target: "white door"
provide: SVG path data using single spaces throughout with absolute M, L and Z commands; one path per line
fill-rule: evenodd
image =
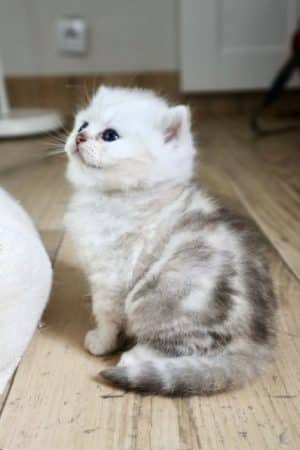
M 180 53 L 181 87 L 183 91 L 237 90 L 266 88 L 289 53 L 290 37 L 296 26 L 300 15 L 300 0 L 180 0 L 179 14 L 180 18 Z

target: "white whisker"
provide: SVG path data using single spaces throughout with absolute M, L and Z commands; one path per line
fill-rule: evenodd
M 47 156 L 53 156 L 65 154 L 65 151 L 62 149 L 58 149 L 54 150 L 49 150 L 47 154 Z

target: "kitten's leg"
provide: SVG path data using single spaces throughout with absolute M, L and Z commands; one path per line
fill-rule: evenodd
M 115 302 L 107 300 L 103 301 L 103 296 L 100 301 L 98 296 L 94 296 L 92 301 L 93 309 L 93 313 L 96 320 L 97 326 L 95 329 L 91 330 L 86 334 L 84 344 L 86 349 L 91 353 L 98 356 L 107 354 L 117 350 L 118 349 L 120 332 L 122 328 L 123 315 L 118 306 Z
M 87 332 L 84 343 L 85 348 L 92 354 L 98 356 L 107 354 L 111 353 L 117 349 L 118 345 L 118 341 L 119 327 L 115 323 L 106 321 L 104 320 L 98 327 Z

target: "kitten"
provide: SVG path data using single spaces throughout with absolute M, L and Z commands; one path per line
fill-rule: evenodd
M 243 221 L 222 208 L 191 182 L 194 156 L 196 152 L 190 128 L 190 113 L 186 106 L 171 107 L 152 92 L 135 89 L 101 87 L 87 108 L 77 115 L 74 128 L 67 140 L 65 149 L 69 158 L 67 176 L 74 187 L 74 193 L 66 214 L 66 224 L 72 235 L 91 286 L 93 311 L 97 328 L 88 332 L 85 339 L 85 346 L 93 355 L 103 355 L 119 349 L 121 335 L 131 337 L 135 345 L 124 353 L 116 367 L 106 369 L 100 373 L 107 380 L 126 389 L 170 395 L 207 394 L 239 386 L 263 370 L 271 358 L 275 340 L 274 321 L 276 303 L 262 249 L 258 246 L 255 233 L 245 225 Z

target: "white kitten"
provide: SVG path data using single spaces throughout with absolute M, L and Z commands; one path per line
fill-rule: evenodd
M 94 317 L 98 326 L 86 335 L 85 346 L 92 354 L 101 355 L 119 349 L 121 336 L 130 337 L 135 344 L 132 349 L 125 353 L 117 367 L 105 370 L 102 374 L 106 379 L 126 388 L 168 394 L 208 393 L 240 385 L 264 368 L 271 355 L 274 339 L 273 321 L 276 304 L 261 248 L 257 245 L 255 233 L 246 226 L 243 221 L 220 207 L 191 182 L 195 149 L 190 129 L 190 113 L 186 106 L 172 107 L 149 91 L 101 87 L 88 107 L 77 115 L 74 129 L 67 140 L 66 148 L 69 158 L 67 175 L 75 190 L 66 215 L 66 223 L 78 248 L 81 261 L 91 285 Z

